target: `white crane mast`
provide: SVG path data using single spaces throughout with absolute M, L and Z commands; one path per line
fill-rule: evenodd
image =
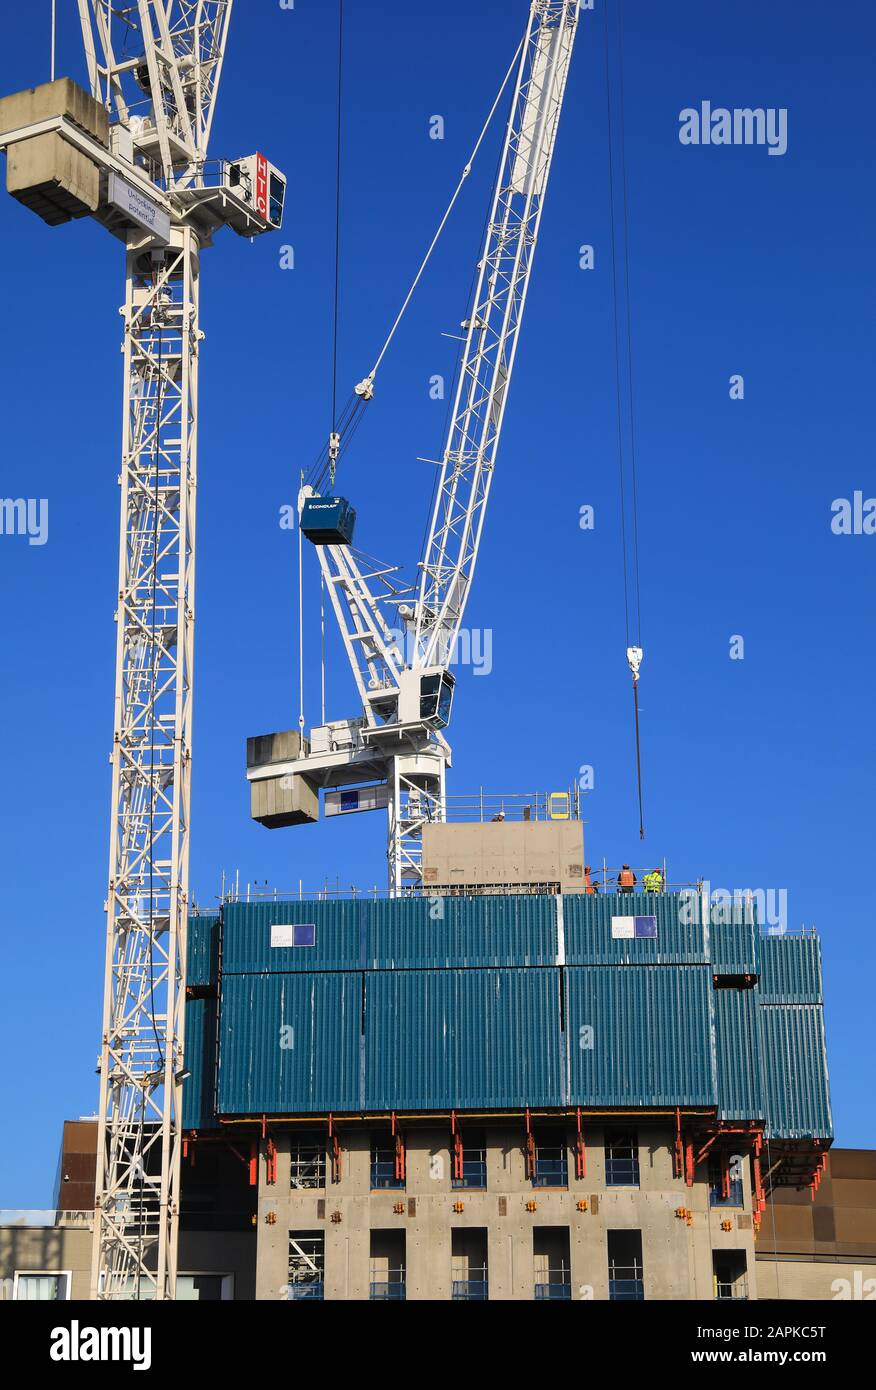
M 235 161 L 206 159 L 234 0 L 77 0 L 91 91 L 53 73 L 51 82 L 0 98 L 0 146 L 7 154 L 7 191 L 52 227 L 90 215 L 126 244 L 126 293 L 122 308 L 124 380 L 116 669 L 112 763 L 112 805 L 102 1034 L 92 1298 L 174 1298 L 176 1282 L 184 1068 L 185 967 L 190 833 L 194 600 L 197 473 L 200 253 L 222 226 L 250 239 L 282 225 L 286 178 L 258 152 Z
M 463 347 L 450 429 L 418 585 L 404 591 L 388 569 L 361 567 L 348 545 L 318 543 L 319 563 L 363 704 L 363 718 L 313 731 L 295 758 L 251 764 L 247 774 L 251 783 L 266 781 L 283 790 L 298 777 L 306 780 L 311 805 L 317 787 L 340 788 L 377 779 L 387 786 L 389 885 L 394 894 L 422 883 L 422 833 L 425 823 L 446 819 L 445 779 L 452 753 L 441 731 L 449 720 L 453 681 L 449 671 L 476 565 L 575 38 L 579 21 L 579 0 L 532 0 L 522 45 L 501 161 Z M 314 818 L 293 795 L 285 818 L 255 816 L 266 824 L 290 824 Z M 356 391 L 366 399 L 372 397 L 373 373 Z M 301 507 L 315 495 L 309 486 L 301 491 Z M 399 628 L 405 631 L 405 648 L 398 646 Z
M 190 826 L 198 391 L 200 238 L 192 225 L 173 217 L 167 248 L 143 248 L 143 235 L 129 235 L 123 328 L 124 378 L 120 552 L 111 831 L 92 1294 L 96 1299 L 175 1297 L 182 1130 L 182 1094 Z M 103 0 L 78 0 L 93 96 L 114 112 L 120 128 L 136 138 L 154 180 L 172 200 L 175 189 L 203 183 L 203 170 L 233 0 L 210 3 L 140 3 L 124 11 Z

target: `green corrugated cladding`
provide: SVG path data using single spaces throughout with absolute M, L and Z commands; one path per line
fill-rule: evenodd
M 563 919 L 566 963 L 571 965 L 648 964 L 705 964 L 708 960 L 702 925 L 699 893 L 693 892 L 682 894 L 644 894 L 571 895 L 563 898 Z M 657 920 L 657 938 L 630 939 L 612 936 L 612 918 L 625 916 L 655 916 Z
M 209 986 L 217 984 L 219 967 L 219 918 L 217 914 L 189 915 L 187 927 L 187 970 L 186 983 L 191 986 Z
M 214 1112 L 214 1090 L 216 1074 L 216 998 L 196 998 L 185 1001 L 185 1068 L 190 1074 L 183 1083 L 183 1129 L 209 1129 L 218 1127 Z
M 277 973 L 339 969 L 381 969 L 556 965 L 558 954 L 556 899 L 550 896 L 511 895 L 481 898 L 427 897 L 396 900 L 378 899 L 280 903 L 268 902 L 230 904 L 225 908 L 223 928 L 223 970 L 224 974 Z M 311 923 L 315 928 L 314 946 L 278 947 L 270 945 L 273 926 Z
M 515 969 L 493 970 L 380 971 L 366 975 L 365 1050 L 366 1102 L 367 1109 L 494 1109 L 559 1105 L 564 1089 L 564 1049 L 561 1038 L 560 973 L 557 969 Z
M 714 974 L 754 975 L 758 969 L 758 957 L 757 950 L 758 930 L 755 913 L 752 906 L 740 903 L 734 903 L 729 905 L 713 904 L 710 913 L 709 940 L 709 958 Z
M 295 973 L 224 976 L 220 1004 L 221 1034 L 218 1080 L 218 1109 L 220 1114 L 287 1113 L 325 1113 L 331 1111 L 354 1111 L 361 1108 L 361 1017 L 362 975 L 339 972 L 316 974 Z
M 719 1118 L 732 1121 L 763 1120 L 765 1107 L 760 1077 L 761 1055 L 758 1027 L 758 997 L 755 989 L 715 989 L 713 996 L 715 1015 L 715 1039 L 717 1067 Z
M 359 903 L 355 900 L 236 903 L 226 905 L 223 914 L 223 972 L 224 976 L 268 973 L 290 973 L 358 969 L 364 964 Z M 271 947 L 272 928 L 277 926 L 310 924 L 316 927 L 314 946 Z
M 766 1137 L 778 1139 L 793 1139 L 832 1136 L 832 1119 L 829 1095 L 822 1007 L 810 1004 L 765 1004 L 758 1010 L 762 1060 L 762 1081 L 766 1103 Z
M 505 896 L 413 898 L 401 901 L 385 900 L 361 905 L 367 924 L 367 968 L 376 970 L 451 967 L 554 966 L 558 961 L 557 899 L 544 895 L 509 895 Z
M 706 966 L 632 966 L 620 969 L 609 967 L 572 967 L 566 970 L 567 1024 L 570 1070 L 569 1104 L 585 1106 L 714 1105 L 715 1084 L 710 1043 L 710 1016 L 711 976 Z
M 823 988 L 820 941 L 813 933 L 795 937 L 783 934 L 762 936 L 759 941 L 760 983 L 760 997 L 762 1002 L 815 1004 L 823 1001 Z
M 715 1105 L 727 1120 L 764 1120 L 775 1137 L 831 1136 L 822 1016 L 820 951 L 816 937 L 758 937 L 750 923 L 712 921 L 704 935 L 696 911 L 677 896 L 565 897 L 559 918 L 556 898 L 542 895 L 498 898 L 229 905 L 224 912 L 218 1108 L 222 1114 L 339 1113 L 363 1110 L 497 1109 L 521 1107 Z M 650 914 L 658 917 L 658 940 L 612 938 L 611 917 Z M 271 925 L 296 922 L 317 926 L 314 947 L 271 948 Z M 762 983 L 753 989 L 713 988 L 713 976 L 759 973 Z M 281 1047 L 280 1029 L 294 1028 L 293 1046 Z

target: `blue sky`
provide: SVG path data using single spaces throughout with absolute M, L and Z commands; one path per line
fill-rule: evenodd
M 866 0 L 626 3 L 626 125 L 644 664 L 641 691 L 648 862 L 668 857 L 671 880 L 788 891 L 789 927 L 817 926 L 824 940 L 828 1042 L 837 1142 L 872 1146 L 873 833 L 874 537 L 831 533 L 833 499 L 874 495 L 873 91 L 876 15 Z M 0 377 L 4 495 L 49 499 L 49 543 L 0 538 L 5 658 L 0 694 L 5 815 L 0 851 L 4 897 L 0 1206 L 49 1205 L 62 1119 L 94 1110 L 103 960 L 118 522 L 123 247 L 91 222 L 51 229 L 6 197 L 0 200 L 0 294 L 6 325 Z M 384 882 L 382 816 L 274 834 L 250 823 L 244 771 L 245 736 L 297 723 L 296 542 L 278 521 L 329 432 L 333 260 L 335 7 L 326 0 L 298 0 L 293 12 L 272 3 L 237 5 L 211 152 L 235 157 L 261 147 L 290 177 L 285 231 L 251 244 L 224 233 L 204 256 L 202 394 L 192 890 L 204 905 L 216 901 L 222 871 L 281 887 Z M 468 622 L 493 633 L 490 676 L 461 670 L 452 733 L 454 791 L 563 788 L 591 764 L 596 788 L 583 799 L 589 861 L 640 862 L 620 550 L 603 21 L 600 1 L 583 19 Z M 340 379 L 342 396 L 367 372 L 430 238 L 522 32 L 525 0 L 453 0 L 417 7 L 404 0 L 348 0 Z M 418 559 L 433 477 L 415 457 L 441 450 L 446 404 L 429 400 L 429 377 L 452 371 L 452 334 L 463 317 L 496 156 L 493 142 L 474 174 L 379 380 L 379 394 L 344 466 L 343 487 L 360 511 L 358 540 L 367 551 L 411 568 Z M 680 145 L 679 112 L 701 103 L 788 109 L 788 150 Z M 18 90 L 48 77 L 48 3 L 15 8 L 16 41 L 0 51 L 0 91 Z M 330 718 L 356 714 L 352 683 L 334 641 L 328 671 Z M 75 6 L 63 6 L 59 69 L 83 80 Z M 307 722 L 318 720 L 318 668 L 311 630 Z M 580 245 L 595 246 L 595 270 L 579 269 Z M 445 140 L 429 140 L 429 119 L 444 116 Z M 579 529 L 581 506 L 595 507 L 595 530 Z M 281 246 L 295 246 L 295 270 L 280 269 Z M 744 375 L 745 401 L 731 401 L 729 381 Z M 745 638 L 745 660 L 729 659 L 735 635 Z

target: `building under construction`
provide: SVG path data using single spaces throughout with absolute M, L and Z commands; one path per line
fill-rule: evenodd
M 763 935 L 750 900 L 716 905 L 698 886 L 657 893 L 530 891 L 528 884 L 495 881 L 506 847 L 526 836 L 582 857 L 579 822 L 480 826 L 492 850 L 467 871 L 481 883 L 398 899 L 374 893 L 317 899 L 226 901 L 219 912 L 192 916 L 188 935 L 180 1296 L 306 1300 L 718 1300 L 766 1297 L 833 1297 L 834 1280 L 853 1269 L 876 1256 L 861 1210 L 873 1206 L 873 1175 L 857 1187 L 856 1231 L 834 1232 L 834 1251 L 778 1248 L 791 1211 L 815 1211 L 832 1137 L 824 1032 L 820 943 L 814 933 Z M 80 1158 L 63 1158 L 58 1207 L 86 1208 Z M 81 1233 L 61 1216 L 62 1236 L 75 1243 Z M 462 829 L 465 847 L 479 841 L 467 826 Z
M 748 897 L 716 905 L 700 886 L 614 892 L 613 874 L 594 892 L 573 797 L 560 793 L 521 810 L 452 824 L 446 788 L 456 653 L 478 556 L 581 10 L 576 0 L 520 0 L 524 33 L 442 222 L 382 349 L 344 407 L 333 401 L 331 435 L 298 494 L 300 727 L 250 739 L 247 760 L 253 818 L 273 830 L 371 809 L 387 813 L 388 894 L 223 900 L 217 913 L 190 914 L 189 869 L 200 255 L 223 225 L 250 237 L 281 226 L 286 180 L 262 154 L 208 162 L 208 142 L 231 14 L 231 0 L 122 10 L 83 0 L 80 9 L 90 93 L 65 78 L 0 102 L 8 191 L 51 225 L 90 215 L 126 243 L 124 430 L 108 923 L 98 1122 L 69 1132 L 52 1220 L 0 1225 L 0 1270 L 14 1297 L 85 1297 L 108 1299 L 203 1297 L 296 1301 L 737 1299 L 831 1293 L 780 1268 L 777 1240 L 765 1271 L 765 1215 L 797 1200 L 816 1204 L 832 1139 L 818 937 L 765 934 Z M 424 549 L 413 579 L 352 545 L 357 512 L 335 485 L 381 366 L 505 93 L 511 100 L 461 347 Z M 359 702 L 350 718 L 326 719 L 324 613 L 319 612 L 322 722 L 305 731 L 304 540 L 314 547 L 321 595 L 328 595 Z M 627 617 L 626 647 L 635 700 L 637 760 L 641 634 Z M 847 1251 L 835 1228 L 834 1278 L 844 1259 L 876 1259 L 876 1246 Z

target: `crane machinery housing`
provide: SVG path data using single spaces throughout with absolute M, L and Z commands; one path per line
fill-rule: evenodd
M 51 226 L 90 215 L 126 244 L 120 549 L 110 851 L 92 1292 L 92 1298 L 174 1298 L 177 1262 L 190 826 L 198 416 L 200 254 L 223 225 L 252 238 L 282 224 L 286 180 L 260 152 L 235 160 L 207 158 L 234 0 L 146 0 L 121 8 L 105 0 L 77 0 L 90 90 L 65 77 L 0 100 L 0 145 L 7 153 L 7 189 Z
M 406 587 L 393 567 L 376 566 L 350 547 L 356 516 L 345 499 L 321 493 L 326 481 L 332 489 L 344 435 L 359 408 L 373 397 L 375 369 L 356 387 L 356 402 L 329 443 L 327 462 L 300 490 L 300 530 L 317 548 L 320 569 L 362 703 L 362 715 L 316 727 L 306 737 L 303 728 L 249 739 L 246 759 L 253 818 L 270 828 L 318 821 L 321 789 L 328 792 L 326 807 L 330 812 L 387 808 L 389 889 L 396 894 L 422 885 L 424 832 L 446 821 L 446 775 L 452 752 L 444 732 L 450 723 L 455 681 L 450 666 L 472 588 L 579 19 L 579 0 L 532 0 L 523 39 L 508 78 L 514 76 L 513 96 L 472 303 L 466 318 L 453 407 L 419 580 Z

